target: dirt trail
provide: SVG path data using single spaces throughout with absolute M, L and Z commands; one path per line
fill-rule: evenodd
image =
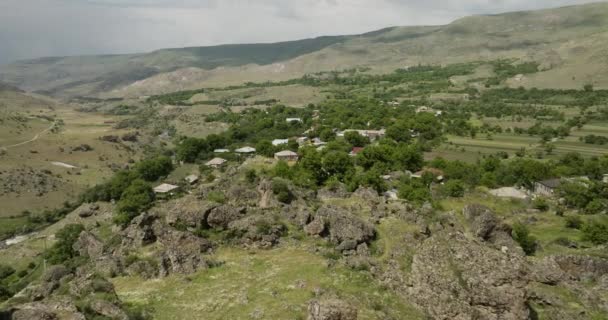
M 31 139 L 30 140 L 15 144 L 7 146 L 0 146 L 0 149 L 5 148 L 3 149 L 7 149 L 24 145 L 35 141 L 42 135 L 46 133 L 52 129 L 56 124 L 58 122 L 54 121 L 49 127 L 42 131 L 38 133 Z

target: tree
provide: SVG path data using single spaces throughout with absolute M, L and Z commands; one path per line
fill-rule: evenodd
M 278 200 L 283 203 L 289 203 L 291 202 L 293 198 L 293 194 L 292 194 L 286 181 L 281 179 L 274 179 L 272 182 L 272 188 L 273 194 L 275 194 L 276 195 Z
M 154 192 L 153 191 L 149 184 L 142 180 L 139 179 L 132 182 L 131 184 L 123 193 L 120 200 L 117 204 L 117 212 L 114 218 L 115 223 L 124 227 L 134 218 L 144 210 L 148 208 L 155 198 Z
M 256 144 L 255 148 L 257 153 L 263 156 L 268 157 L 273 157 L 274 154 L 276 149 L 275 148 L 269 140 L 261 140 Z
M 45 256 L 50 264 L 61 264 L 77 256 L 78 252 L 73 249 L 74 244 L 80 236 L 81 232 L 85 230 L 84 226 L 81 224 L 68 224 L 61 229 L 55 234 L 56 242 L 45 254 Z
M 549 205 L 547 201 L 544 197 L 538 197 L 533 200 L 533 207 L 538 210 L 543 211 L 543 212 L 548 210 L 549 209 Z
M 399 198 L 408 200 L 419 205 L 431 199 L 431 195 L 428 186 L 424 185 L 419 179 L 411 179 L 407 178 L 400 183 L 398 190 L 398 194 Z
M 518 222 L 513 225 L 512 234 L 513 239 L 521 246 L 526 255 L 533 255 L 535 252 L 537 247 L 536 238 L 530 235 L 528 228 L 523 224 Z
M 568 228 L 575 229 L 579 229 L 583 226 L 583 222 L 581 218 L 577 216 L 567 216 L 565 219 L 565 227 Z
M 135 170 L 141 178 L 147 181 L 155 181 L 161 177 L 168 175 L 173 170 L 173 166 L 172 162 L 170 158 L 165 156 L 160 156 L 155 158 L 144 160 L 140 162 L 135 166 Z
M 341 180 L 346 172 L 353 167 L 352 158 L 346 153 L 338 151 L 333 151 L 326 153 L 322 160 L 322 166 L 325 173 L 329 176 L 337 176 Z
M 176 148 L 176 155 L 178 160 L 183 161 L 188 163 L 192 163 L 196 161 L 200 152 L 207 146 L 204 140 L 196 138 L 187 138 L 180 141 Z
M 394 152 L 394 161 L 397 165 L 399 170 L 409 170 L 413 172 L 420 170 L 424 163 L 424 158 L 421 150 L 417 147 L 415 145 L 399 144 Z
M 370 141 L 368 137 L 361 136 L 358 132 L 354 131 L 349 131 L 344 134 L 345 141 L 346 140 L 351 146 L 356 147 L 363 147 L 370 143 Z
M 273 170 L 273 172 L 275 176 L 287 179 L 291 176 L 290 168 L 287 162 L 286 162 L 282 160 L 276 164 Z

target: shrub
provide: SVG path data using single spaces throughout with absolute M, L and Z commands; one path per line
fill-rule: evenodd
M 131 184 L 123 193 L 117 205 L 117 213 L 114 218 L 115 223 L 124 227 L 134 218 L 144 210 L 148 208 L 155 198 L 152 188 L 143 180 L 134 180 Z
M 85 230 L 84 226 L 80 224 L 69 224 L 65 226 L 55 234 L 57 241 L 45 254 L 49 264 L 61 264 L 76 257 L 78 254 L 73 248 L 74 243 L 76 242 L 81 232 Z
M 13 268 L 13 267 L 5 265 L 0 265 L 0 279 L 5 279 L 17 271 Z
M 549 209 L 549 205 L 546 199 L 542 197 L 538 197 L 533 200 L 533 206 L 534 208 L 544 212 L 548 210 Z
M 604 200 L 600 199 L 593 199 L 592 201 L 588 203 L 584 209 L 585 214 L 599 214 L 605 211 L 606 209 L 606 204 Z
M 246 171 L 245 176 L 246 181 L 250 183 L 255 183 L 255 182 L 257 179 L 257 174 L 255 170 L 254 169 L 250 169 Z
M 586 223 L 582 229 L 583 234 L 582 238 L 584 241 L 588 241 L 596 245 L 599 245 L 608 243 L 608 225 L 597 221 L 591 221 Z
M 222 204 L 226 202 L 226 198 L 224 194 L 222 192 L 216 191 L 210 191 L 207 196 L 207 200 L 218 203 Z
M 442 187 L 442 193 L 447 196 L 452 197 L 463 197 L 465 193 L 465 185 L 463 181 L 456 179 L 452 180 L 450 180 L 445 183 Z
M 581 218 L 577 216 L 568 216 L 567 218 L 566 216 L 565 227 L 568 228 L 575 229 L 579 229 L 583 226 L 583 222 Z
M 275 195 L 276 195 L 278 200 L 283 203 L 289 203 L 293 200 L 293 196 L 286 181 L 285 181 L 281 179 L 274 179 L 272 183 L 272 190 Z
M 526 255 L 532 255 L 535 253 L 537 246 L 535 237 L 531 236 L 528 229 L 524 224 L 518 222 L 513 225 L 512 234 L 513 239 L 521 246 Z

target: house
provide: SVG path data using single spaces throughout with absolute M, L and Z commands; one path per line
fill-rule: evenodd
M 301 122 L 303 122 L 301 118 L 286 118 L 286 122 L 290 123 L 295 122 L 303 123 Z
M 355 156 L 362 152 L 365 149 L 362 147 L 353 147 L 350 153 L 348 154 L 351 156 Z
M 602 181 L 604 182 L 602 183 L 608 183 L 608 174 L 604 174 L 603 177 Z
M 299 157 L 297 153 L 294 152 L 289 150 L 285 150 L 285 151 L 278 152 L 274 154 L 274 158 L 277 160 L 290 161 L 298 161 Z
M 308 137 L 298 137 L 296 140 L 297 143 L 301 146 L 305 144 L 309 140 Z
M 560 187 L 562 183 L 562 179 L 550 179 L 546 180 L 540 181 L 534 183 L 534 193 L 538 195 L 545 196 L 553 196 L 556 190 L 556 189 Z
M 288 144 L 289 140 L 287 139 L 276 139 L 272 141 L 272 145 L 275 146 L 283 145 Z
M 217 157 L 209 161 L 205 164 L 206 166 L 214 168 L 219 168 L 225 164 L 228 161 L 222 158 Z
M 171 193 L 179 189 L 179 186 L 164 183 L 154 188 L 153 191 L 157 194 L 162 195 L 173 194 Z
M 344 137 L 344 135 L 348 132 L 357 132 L 359 135 L 370 138 L 370 140 L 375 140 L 379 138 L 381 138 L 385 136 L 386 131 L 385 129 L 377 130 L 363 130 L 351 129 L 347 129 L 345 130 L 336 134 L 339 137 Z
M 422 106 L 416 109 L 416 113 L 428 112 L 432 112 L 434 113 L 435 111 L 433 109 L 426 106 Z
M 251 154 L 256 152 L 256 149 L 248 146 L 246 147 L 240 148 L 235 150 L 236 153 L 245 154 Z
M 228 153 L 231 151 L 228 149 L 216 149 L 215 148 L 214 153 Z
M 184 178 L 184 180 L 189 184 L 195 184 L 197 181 L 198 183 L 199 177 L 196 175 L 190 175 Z

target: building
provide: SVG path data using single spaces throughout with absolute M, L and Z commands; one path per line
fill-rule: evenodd
M 550 179 L 546 180 L 540 181 L 534 183 L 534 193 L 538 195 L 545 196 L 553 196 L 556 190 L 556 189 L 560 187 L 562 183 L 562 179 Z
M 434 113 L 435 111 L 433 109 L 426 106 L 422 106 L 416 109 L 416 113 L 428 112 L 432 112 Z
M 603 177 L 602 181 L 604 182 L 602 183 L 608 183 L 608 174 L 604 174 Z
M 353 147 L 350 153 L 348 154 L 351 156 L 355 156 L 362 152 L 365 149 L 362 147 Z
M 216 149 L 215 148 L 214 153 L 228 153 L 231 151 L 228 149 Z
M 198 183 L 199 177 L 196 175 L 190 175 L 184 178 L 184 180 L 189 184 L 195 184 L 197 181 Z
M 157 194 L 162 195 L 166 195 L 171 194 L 175 191 L 179 189 L 179 186 L 164 183 L 154 188 L 153 191 Z
M 274 158 L 277 160 L 290 161 L 298 161 L 299 157 L 297 153 L 294 152 L 289 150 L 285 150 L 285 151 L 278 152 L 274 154 Z
M 337 133 L 338 138 L 339 137 L 344 137 L 344 135 L 348 132 L 356 132 L 360 135 L 366 137 L 367 137 L 371 140 L 375 140 L 384 137 L 386 133 L 386 129 L 376 130 L 363 130 L 351 129 L 347 129 L 345 130 Z
M 288 144 L 289 140 L 287 139 L 276 139 L 272 141 L 272 145 L 275 146 L 284 145 Z
M 296 140 L 297 143 L 301 146 L 305 144 L 307 144 L 305 143 L 309 141 L 308 137 L 298 137 Z
M 215 168 L 219 168 L 224 165 L 227 161 L 226 159 L 216 157 L 216 158 L 213 159 L 207 162 L 205 165 L 209 167 Z
M 442 169 L 426 167 L 421 170 L 411 175 L 411 178 L 415 178 L 419 179 L 422 178 L 425 173 L 429 173 L 433 175 L 436 179 L 438 181 L 443 181 L 444 179 L 444 173 Z
M 303 123 L 303 122 L 301 118 L 286 118 L 286 122 L 290 123 L 295 122 Z
M 312 141 L 313 145 L 317 147 L 324 146 L 328 143 L 322 141 L 320 138 L 314 138 Z
M 245 154 L 251 154 L 256 152 L 256 149 L 248 146 L 246 147 L 240 148 L 235 150 L 236 153 Z

